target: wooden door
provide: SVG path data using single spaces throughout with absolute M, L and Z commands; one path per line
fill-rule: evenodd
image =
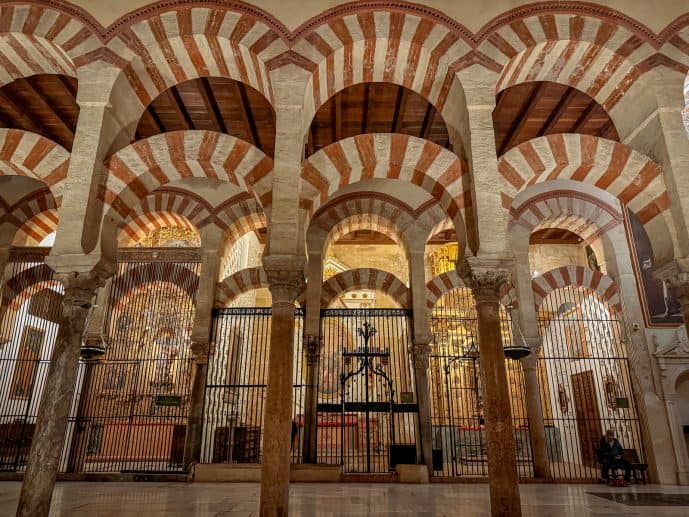
M 581 455 L 583 464 L 589 466 L 596 468 L 598 465 L 595 452 L 599 441 L 602 436 L 602 430 L 600 426 L 600 415 L 597 400 L 597 395 L 594 381 L 593 372 L 589 370 L 571 376 L 575 410 Z
M 219 427 L 215 429 L 214 436 L 213 459 L 212 463 L 225 463 L 229 461 L 230 457 L 230 427 Z
M 184 461 L 184 453 L 187 425 L 174 425 L 170 453 L 170 464 L 174 466 L 182 465 Z

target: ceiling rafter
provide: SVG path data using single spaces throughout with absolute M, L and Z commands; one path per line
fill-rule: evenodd
M 212 116 L 214 120 L 214 125 L 217 126 L 222 133 L 228 133 L 226 124 L 211 88 L 208 78 L 204 77 L 201 80 L 201 84 L 200 93 L 205 106 L 208 111 Z
M 500 156 L 507 150 L 513 147 L 521 132 L 529 120 L 528 114 L 536 107 L 540 99 L 540 95 L 546 83 L 539 83 L 533 90 L 521 107 L 517 116 L 513 121 L 505 139 L 500 147 L 497 154 Z
M 248 133 L 251 138 L 251 143 L 260 148 L 261 146 L 260 140 L 255 120 L 253 116 L 250 104 L 248 98 L 246 88 L 243 83 L 236 81 L 234 82 L 239 101 L 241 112 L 248 130 Z
M 174 86 L 168 90 L 172 96 L 175 109 L 183 124 L 186 125 L 186 129 L 195 129 L 195 126 L 191 118 L 179 93 L 177 86 Z
M 397 90 L 396 98 L 391 128 L 391 133 L 399 133 L 402 127 L 408 96 L 406 88 L 399 86 L 398 85 Z

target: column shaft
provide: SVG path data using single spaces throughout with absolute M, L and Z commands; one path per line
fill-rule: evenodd
M 535 478 L 543 479 L 547 479 L 551 478 L 550 466 L 547 450 L 547 445 L 541 401 L 538 374 L 538 355 L 540 352 L 540 348 L 532 348 L 531 355 L 521 360 L 524 377 L 524 382 L 525 390 L 527 415 L 530 435 Z
M 92 299 L 95 294 L 95 285 L 91 278 L 83 274 L 64 276 L 65 291 L 63 303 L 63 311 L 39 410 L 16 515 L 20 517 L 35 517 L 48 516 L 55 482 L 65 438 L 69 411 L 73 398 L 79 359 L 81 342 L 87 315 Z
M 309 253 L 309 279 L 306 290 L 306 317 L 305 326 L 307 361 L 305 394 L 303 456 L 304 463 L 317 464 L 317 408 L 318 396 L 317 392 L 319 360 L 322 343 L 320 337 L 320 301 L 322 277 L 322 255 L 318 253 Z
M 207 357 L 197 356 L 194 361 L 192 380 L 192 386 L 190 400 L 190 407 L 185 441 L 184 456 L 183 462 L 185 469 L 189 469 L 192 464 L 200 462 L 203 430 L 203 408 L 208 367 Z

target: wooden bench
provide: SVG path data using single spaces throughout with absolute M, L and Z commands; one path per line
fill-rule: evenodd
M 631 472 L 635 482 L 639 483 L 640 482 L 646 484 L 647 480 L 647 476 L 648 464 L 641 463 L 637 452 L 635 449 L 623 449 L 623 458 L 630 464 Z

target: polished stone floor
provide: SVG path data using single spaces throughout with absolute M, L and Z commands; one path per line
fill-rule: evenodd
M 89 517 L 114 516 L 158 517 L 163 516 L 257 516 L 258 484 L 116 483 L 58 483 L 54 496 L 51 516 Z M 292 484 L 290 516 L 361 516 L 366 515 L 389 516 L 489 516 L 488 485 L 452 484 L 413 485 L 390 484 Z M 601 485 L 529 485 L 521 486 L 523 516 L 567 517 L 627 515 L 651 516 L 655 517 L 689 515 L 689 487 L 646 485 L 627 488 L 611 488 Z M 21 485 L 15 482 L 0 482 L 0 517 L 13 516 Z

